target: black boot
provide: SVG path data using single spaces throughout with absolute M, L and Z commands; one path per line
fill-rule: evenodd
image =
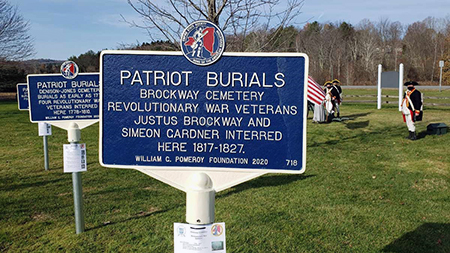
M 413 132 L 409 131 L 409 136 L 405 138 L 407 139 L 410 139 L 411 141 L 412 137 L 412 133 Z
M 417 139 L 415 132 L 411 132 L 411 138 L 410 139 L 414 141 L 414 140 L 418 140 Z

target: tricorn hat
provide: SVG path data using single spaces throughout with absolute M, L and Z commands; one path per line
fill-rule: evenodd
M 329 85 L 328 84 L 332 85 L 332 82 L 330 81 L 326 81 L 324 85 L 325 86 Z
M 340 81 L 338 79 L 334 79 L 332 82 L 332 83 L 336 83 L 340 84 Z
M 404 85 L 405 86 L 411 85 L 415 86 L 419 85 L 417 82 L 413 81 L 407 81 L 409 82 L 405 82 Z

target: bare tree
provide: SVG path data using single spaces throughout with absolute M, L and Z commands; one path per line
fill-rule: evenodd
M 340 67 L 343 56 L 343 50 L 346 50 L 342 46 L 342 37 L 338 28 L 338 24 L 320 24 L 316 21 L 308 24 L 299 33 L 296 39 L 296 50 L 299 52 L 303 52 L 308 54 L 310 58 L 310 74 L 315 77 L 318 82 L 322 83 L 326 80 L 331 80 L 335 78 L 340 78 Z
M 29 23 L 23 19 L 23 18 L 19 13 L 17 8 L 9 4 L 7 0 L 0 0 L 0 59 L 7 60 L 21 60 L 29 57 L 34 54 L 33 41 L 28 34 L 29 27 Z
M 339 62 L 338 80 L 345 80 L 345 84 L 349 85 L 353 83 L 354 74 L 354 64 L 356 61 L 357 57 L 353 57 L 351 47 L 352 43 L 355 39 L 355 31 L 354 27 L 350 24 L 346 22 L 341 22 L 343 23 L 338 24 L 340 36 L 339 51 L 339 56 L 343 63 Z M 340 69 L 345 67 L 345 73 L 341 73 Z
M 434 47 L 433 54 L 432 70 L 430 74 L 429 72 L 430 77 L 430 81 L 434 81 L 434 78 L 438 79 L 438 73 L 437 69 L 439 60 L 443 57 L 445 44 L 445 39 L 447 30 L 446 30 L 449 24 L 445 18 L 440 18 L 428 17 L 422 21 L 426 24 L 428 29 L 430 29 L 434 31 L 431 36 L 431 41 Z
M 369 80 L 374 80 L 376 75 L 374 70 L 376 65 L 376 61 L 379 60 L 380 52 L 380 38 L 373 23 L 365 18 L 359 23 L 358 28 L 357 35 L 356 33 L 358 51 L 362 61 L 363 71 L 364 69 L 365 74 L 369 76 Z
M 447 31 L 449 31 L 447 34 L 445 42 L 446 47 L 445 48 L 444 53 L 442 57 L 442 60 L 444 60 L 443 77 L 444 84 L 450 85 L 450 23 L 447 27 Z
M 299 34 L 296 41 L 296 50 L 299 52 L 304 52 L 308 54 L 310 58 L 310 71 L 311 75 L 315 77 L 317 82 L 323 83 L 327 77 L 327 75 L 325 72 L 328 66 L 327 62 L 328 50 L 327 52 L 328 44 L 327 39 L 324 34 L 324 26 L 316 21 L 311 23 L 306 24 L 302 31 Z
M 415 79 L 424 80 L 428 79 L 428 78 L 433 71 L 433 66 L 435 62 L 435 56 L 436 48 L 434 42 L 436 38 L 436 31 L 428 27 L 426 22 L 416 22 L 408 26 L 406 33 L 403 39 L 403 42 L 405 46 L 405 53 L 404 55 L 408 61 L 409 65 L 408 73 L 410 73 L 410 78 Z
M 401 50 L 401 40 L 403 29 L 402 25 L 398 22 L 392 22 L 386 18 L 381 18 L 377 25 L 377 28 L 381 42 L 381 52 L 380 56 L 382 60 L 382 64 L 388 69 L 393 69 L 397 70 L 397 60 L 398 54 Z
M 205 19 L 210 21 L 221 27 L 224 32 L 241 38 L 240 43 L 243 44 L 246 37 L 249 33 L 259 30 L 263 30 L 268 31 L 289 25 L 294 18 L 299 15 L 304 0 L 290 0 L 286 1 L 276 0 L 166 0 L 163 4 L 156 3 L 162 1 L 150 0 L 128 0 L 129 5 L 143 18 L 142 24 L 135 21 L 126 20 L 123 16 L 124 20 L 133 26 L 145 29 L 152 40 L 156 40 L 162 37 L 175 44 L 179 44 L 179 39 L 184 27 L 196 20 Z M 278 36 L 271 36 L 272 41 Z M 262 43 L 261 48 L 265 46 Z

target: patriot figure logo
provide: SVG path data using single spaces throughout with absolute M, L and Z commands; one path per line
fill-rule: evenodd
M 65 79 L 73 79 L 77 76 L 79 69 L 76 63 L 72 61 L 67 61 L 63 63 L 60 68 L 61 73 Z
M 191 62 L 200 66 L 206 66 L 214 63 L 220 58 L 225 48 L 225 37 L 220 29 L 212 22 L 204 20 L 196 21 L 188 25 L 182 33 L 180 45 L 184 56 Z
M 214 224 L 211 229 L 211 231 L 212 235 L 216 236 L 220 236 L 223 232 L 224 231 L 223 227 L 219 224 Z

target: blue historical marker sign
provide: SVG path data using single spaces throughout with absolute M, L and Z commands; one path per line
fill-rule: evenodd
M 28 85 L 25 83 L 21 83 L 17 84 L 17 91 L 18 109 L 21 110 L 28 110 Z
M 27 76 L 28 80 L 30 105 L 30 118 L 32 122 L 46 122 L 50 123 L 54 121 L 69 121 L 92 120 L 98 120 L 99 116 L 99 73 L 82 73 L 71 79 L 66 79 L 60 74 L 53 74 L 31 75 Z
M 305 164 L 306 144 L 306 97 L 308 58 L 305 54 L 295 53 L 225 53 L 219 61 L 206 67 L 195 65 L 187 60 L 181 53 L 171 52 L 103 51 L 101 55 L 100 80 L 100 162 L 106 167 L 170 169 L 178 170 L 255 171 L 294 173 L 303 173 Z

